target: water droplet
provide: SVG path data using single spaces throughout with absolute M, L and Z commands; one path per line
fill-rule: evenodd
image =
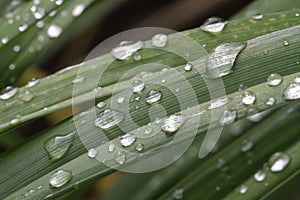
M 242 98 L 242 103 L 246 105 L 251 105 L 255 102 L 256 98 L 255 94 L 250 91 L 245 91 L 244 93 L 243 91 Z
M 95 121 L 95 126 L 103 129 L 107 129 L 113 126 L 118 124 L 119 123 L 124 119 L 124 115 L 121 113 L 117 111 L 112 111 L 114 110 L 107 109 L 99 114 Z
M 248 140 L 244 140 L 242 143 L 241 150 L 241 152 L 245 153 L 249 151 L 253 148 L 254 145 L 252 141 Z
M 146 102 L 150 104 L 154 103 L 160 100 L 162 95 L 159 91 L 153 90 L 151 90 L 146 98 Z
M 299 84 L 300 84 L 300 76 L 298 76 L 294 79 L 294 83 Z
M 153 36 L 152 39 L 152 45 L 156 47 L 165 47 L 167 44 L 168 40 L 168 36 L 164 34 L 157 34 Z
M 50 186 L 54 188 L 58 188 L 61 187 L 69 182 L 70 182 L 73 177 L 72 172 L 68 170 L 60 169 L 62 170 L 59 170 L 53 173 L 50 178 L 49 181 Z
M 47 31 L 47 35 L 51 38 L 56 38 L 60 36 L 62 32 L 62 28 L 54 24 L 50 25 Z
M 74 83 L 80 83 L 84 81 L 85 79 L 85 77 L 81 75 L 77 75 L 73 81 L 72 79 L 72 83 L 76 84 Z
M 2 93 L 1 91 L 0 98 L 2 100 L 6 100 L 11 98 L 16 95 L 16 94 L 18 91 L 18 89 L 10 86 L 7 86 L 3 91 Z
M 134 80 L 132 84 L 132 88 L 134 93 L 138 93 L 142 91 L 145 87 L 145 85 L 143 81 L 139 80 Z
M 75 136 L 75 133 L 73 132 L 67 135 L 63 136 L 56 136 L 49 138 L 46 142 L 44 146 L 49 155 L 52 160 L 57 160 L 62 158 L 67 152 L 73 144 Z
M 209 107 L 208 108 L 209 110 L 218 108 L 223 106 L 227 104 L 228 103 L 228 99 L 226 98 L 219 98 L 221 99 L 212 100 L 212 101 Z
M 224 172 L 228 171 L 229 167 L 228 168 L 227 163 L 224 159 L 220 158 L 221 159 L 218 159 L 216 166 L 216 167 L 219 171 Z
M 191 63 L 187 63 L 184 67 L 184 70 L 187 72 L 191 71 L 193 69 L 193 65 Z
M 240 188 L 239 192 L 240 194 L 244 194 L 248 191 L 248 187 L 244 185 L 243 184 Z
M 108 145 L 108 152 L 110 152 L 114 151 L 115 147 L 115 145 L 111 143 L 111 144 Z
M 133 144 L 136 140 L 136 135 L 128 133 L 129 134 L 126 134 L 122 136 L 121 137 L 121 138 L 120 142 L 122 146 L 127 147 Z
M 212 17 L 208 19 L 203 23 L 204 24 L 200 26 L 200 29 L 207 32 L 214 33 L 221 32 L 223 30 L 227 23 L 224 19 L 217 17 Z
M 173 199 L 178 200 L 183 199 L 184 190 L 182 189 L 176 189 L 173 193 L 172 195 Z
M 296 12 L 295 15 L 297 17 L 299 17 L 300 15 L 300 13 Z
M 44 21 L 39 21 L 36 23 L 36 27 L 41 28 L 43 28 L 45 24 Z
M 291 159 L 290 158 L 286 153 L 280 152 L 275 152 L 270 158 L 268 163 L 269 163 L 271 173 L 272 172 L 280 172 L 285 169 L 290 162 Z
M 21 49 L 22 48 L 18 45 L 17 45 L 13 47 L 13 51 L 15 52 L 19 52 Z
M 72 11 L 72 15 L 75 17 L 77 17 L 81 15 L 85 8 L 84 4 L 79 4 L 77 5 L 76 5 Z
M 9 68 L 12 72 L 16 67 L 16 65 L 14 64 L 10 64 L 9 67 Z
M 40 80 L 36 78 L 32 78 L 30 81 L 29 80 L 26 86 L 26 87 L 30 88 L 37 85 L 38 83 L 39 85 Z
M 99 108 L 103 108 L 107 105 L 106 104 L 105 102 L 99 102 L 99 104 L 98 102 L 96 106 Z
M 173 133 L 175 132 L 180 128 L 184 121 L 182 116 L 180 115 L 171 115 L 171 116 L 164 120 L 162 127 L 161 126 L 162 131 L 166 132 L 167 133 Z
M 115 156 L 115 161 L 119 164 L 121 165 L 124 164 L 125 160 L 126 160 L 126 156 L 124 152 L 119 151 Z
M 280 75 L 276 73 L 272 73 L 272 75 L 271 73 L 267 79 L 268 85 L 271 86 L 277 86 L 282 82 L 282 78 L 281 75 Z
M 262 19 L 264 16 L 261 14 L 257 14 L 252 16 L 251 15 L 251 19 L 258 20 Z
M 145 129 L 144 134 L 147 135 L 151 134 L 153 130 L 151 127 L 149 127 Z
M 273 97 L 271 97 L 267 99 L 265 103 L 265 104 L 269 106 L 273 106 L 276 102 L 276 99 Z
M 117 98 L 117 103 L 121 104 L 124 103 L 125 99 L 125 97 L 121 96 Z
M 14 126 L 20 123 L 22 118 L 20 115 L 17 115 L 16 118 L 15 118 L 10 121 L 10 125 Z
M 63 1 L 64 0 L 56 0 L 55 3 L 55 4 L 59 6 L 60 5 L 62 5 Z
M 289 42 L 288 41 L 284 41 L 283 44 L 284 46 L 288 46 L 289 44 Z
M 257 171 L 254 175 L 254 177 L 255 181 L 259 182 L 263 182 L 266 178 L 267 174 L 265 171 L 261 170 Z
M 95 149 L 92 149 L 88 150 L 88 157 L 93 158 L 95 158 L 97 155 L 98 151 Z
M 234 122 L 235 122 L 237 115 L 237 114 L 236 110 L 228 111 L 230 110 L 225 110 L 219 120 L 219 124 L 222 126 L 224 126 L 232 124 Z
M 210 54 L 206 64 L 206 73 L 205 75 L 209 78 L 216 78 L 224 76 L 230 74 L 235 61 L 238 55 L 246 46 L 245 44 L 241 43 L 227 43 L 219 45 L 215 48 L 211 54 Z
M 24 91 L 20 92 L 19 96 L 22 101 L 27 102 L 31 101 L 33 97 L 33 96 L 30 92 L 26 90 L 27 91 Z
M 136 52 L 136 53 L 133 54 L 133 59 L 136 61 L 140 61 L 142 58 L 141 54 L 140 54 Z
M 140 152 L 144 149 L 144 145 L 139 143 L 139 144 L 136 145 L 135 149 L 139 152 Z
M 34 7 L 33 5 L 31 12 L 32 10 L 32 13 L 35 19 L 40 19 L 44 17 L 45 13 L 45 9 L 40 7 L 35 7 L 37 6 Z
M 285 88 L 284 93 L 284 98 L 288 100 L 291 100 L 300 99 L 300 84 L 294 83 L 292 84 L 291 84 Z
M 144 44 L 142 41 L 132 42 L 134 41 L 123 41 L 116 47 L 112 49 L 111 53 L 115 58 L 120 60 L 124 60 L 142 48 Z
M 23 32 L 28 28 L 28 24 L 24 24 L 20 26 L 19 26 L 18 30 L 21 32 Z
M 247 85 L 243 84 L 240 84 L 238 89 L 239 91 L 243 91 L 247 89 L 248 88 Z
M 1 39 L 1 43 L 4 44 L 6 44 L 8 41 L 9 40 L 8 37 L 5 37 Z

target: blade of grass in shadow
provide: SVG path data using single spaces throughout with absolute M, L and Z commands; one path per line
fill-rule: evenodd
M 0 131 L 4 131 L 26 122 L 54 111 L 71 105 L 73 97 L 79 102 L 90 101 L 94 94 L 94 89 L 92 84 L 97 78 L 97 72 L 110 59 L 110 55 L 106 55 L 96 59 L 91 60 L 81 65 L 73 66 L 46 78 L 41 80 L 39 84 L 34 87 L 30 88 L 25 87 L 21 88 L 19 94 L 6 101 L 1 101 L 0 110 L 0 114 L 2 121 L 0 125 Z M 244 84 L 250 86 L 263 82 L 270 73 L 275 71 L 283 76 L 298 71 L 297 61 L 298 46 L 297 27 L 289 30 L 279 31 L 258 39 L 255 46 L 247 47 L 240 55 L 235 63 L 235 73 L 223 77 L 227 92 L 230 93 L 238 90 L 239 84 Z M 184 34 L 201 43 L 205 42 L 206 47 L 208 51 L 220 44 L 227 42 L 245 42 L 263 34 L 272 32 L 285 27 L 299 24 L 300 17 L 294 17 L 294 12 L 286 12 L 273 15 L 271 14 L 258 21 L 246 19 L 229 22 L 226 28 L 221 34 L 213 35 L 204 32 L 199 29 L 196 29 L 184 32 Z M 137 62 L 132 59 L 125 61 L 115 61 L 105 73 L 99 85 L 102 89 L 101 93 L 96 95 L 96 97 L 104 97 L 112 94 L 113 89 L 119 91 L 131 87 L 131 76 L 117 87 L 114 84 L 121 76 L 129 70 L 140 65 L 150 63 L 163 64 L 180 70 L 184 72 L 183 67 L 186 61 L 170 53 L 162 51 L 151 51 L 146 49 L 140 51 L 143 58 L 141 61 Z M 200 102 L 204 102 L 208 100 L 207 96 L 208 92 L 203 79 L 199 78 L 198 72 L 193 70 L 189 73 L 183 74 L 199 92 L 197 94 Z M 73 86 L 72 81 L 74 81 L 77 71 L 80 66 L 84 66 L 85 81 L 85 87 L 78 96 L 72 96 Z M 22 95 L 27 92 L 33 96 L 29 101 L 22 100 Z M 22 116 L 18 123 L 9 123 L 17 117 L 15 116 Z M 178 42 L 174 44 L 176 48 L 181 48 L 185 44 Z M 286 46 L 282 45 L 284 41 L 289 41 L 290 45 Z M 249 33 L 248 29 L 257 30 L 253 32 Z M 158 72 L 159 76 L 164 76 L 168 74 L 167 72 L 162 75 Z M 254 44 L 257 39 L 253 39 Z M 257 74 L 257 70 L 261 72 Z M 275 38 L 271 40 L 268 38 Z

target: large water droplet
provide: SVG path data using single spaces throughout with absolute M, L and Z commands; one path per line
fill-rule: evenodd
M 257 171 L 254 175 L 254 177 L 255 181 L 259 182 L 263 182 L 266 178 L 267 174 L 265 171 L 261 170 Z
M 66 184 L 71 181 L 71 180 L 73 176 L 71 171 L 62 169 L 60 170 L 59 170 L 53 173 L 50 178 L 49 181 L 50 186 L 54 188 L 58 188 Z
M 173 193 L 172 195 L 173 199 L 178 200 L 183 199 L 184 190 L 182 189 L 176 189 Z
M 62 32 L 62 28 L 54 24 L 50 25 L 47 31 L 47 35 L 51 38 L 56 38 L 60 36 Z
M 216 78 L 224 76 L 230 74 L 235 61 L 238 55 L 246 46 L 245 44 L 241 43 L 227 43 L 217 46 L 209 56 L 207 61 L 206 68 L 206 73 L 205 75 L 209 78 Z
M 77 17 L 81 15 L 85 8 L 84 4 L 79 4 L 77 5 L 76 5 L 72 11 L 72 15 L 75 17 Z
M 276 73 L 272 73 L 272 75 L 271 73 L 267 80 L 269 86 L 277 86 L 282 82 L 282 78 L 281 75 L 280 75 Z
M 180 128 L 184 121 L 182 116 L 180 115 L 171 115 L 171 116 L 164 120 L 162 127 L 161 126 L 162 131 L 166 132 L 167 133 L 173 133 L 175 132 Z
M 203 23 L 204 24 L 200 26 L 200 30 L 201 28 L 202 30 L 207 32 L 214 33 L 221 32 L 224 28 L 227 23 L 224 19 L 217 17 L 212 17 L 208 19 Z
M 120 112 L 108 109 L 99 114 L 95 121 L 95 126 L 103 129 L 107 129 L 113 126 L 118 124 L 119 123 L 124 119 L 124 115 L 121 113 Z
M 145 87 L 145 85 L 143 81 L 139 80 L 134 80 L 132 84 L 132 88 L 134 93 L 138 93 L 142 91 Z
M 162 95 L 159 91 L 153 90 L 151 90 L 146 98 L 146 102 L 150 104 L 154 103 L 160 100 Z
M 156 47 L 165 47 L 167 44 L 168 40 L 168 36 L 164 34 L 157 34 L 153 36 L 152 39 L 152 45 Z
M 255 102 L 256 98 L 255 94 L 250 91 L 245 91 L 247 92 L 243 92 L 242 97 L 242 103 L 246 105 L 251 105 Z
M 280 172 L 285 169 L 290 162 L 291 159 L 290 158 L 286 153 L 280 152 L 276 152 L 270 157 L 269 161 L 270 171 L 273 172 Z
M 300 99 L 300 84 L 294 83 L 292 84 L 291 84 L 285 88 L 284 93 L 284 98 L 288 100 L 293 100 Z
M 115 58 L 120 60 L 124 60 L 143 47 L 144 43 L 141 41 L 134 42 L 132 41 L 123 41 L 116 47 L 112 49 L 111 53 Z
M 75 135 L 75 133 L 73 132 L 67 135 L 63 136 L 55 136 L 50 138 L 46 141 L 45 146 L 44 146 L 49 155 L 52 160 L 56 160 L 60 159 L 65 155 L 72 145 L 74 141 Z
M 126 161 L 126 156 L 124 152 L 119 151 L 115 156 L 115 161 L 119 164 L 121 165 L 125 163 L 124 162 Z
M 130 133 L 126 134 L 122 136 L 121 135 L 121 139 L 120 142 L 122 146 L 127 147 L 133 144 L 136 140 L 136 135 L 132 134 L 128 134 Z
M 219 124 L 222 126 L 224 126 L 232 124 L 234 122 L 235 122 L 237 115 L 237 114 L 236 110 L 225 110 L 219 120 Z
M 88 157 L 93 158 L 95 158 L 97 156 L 98 152 L 96 149 L 92 149 L 88 150 Z
M 10 86 L 7 86 L 0 95 L 0 99 L 2 100 L 6 100 L 11 98 L 16 95 L 16 94 L 18 91 L 18 89 Z

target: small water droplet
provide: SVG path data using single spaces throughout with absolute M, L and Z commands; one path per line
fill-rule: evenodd
M 209 56 L 206 65 L 206 73 L 205 75 L 209 78 L 215 78 L 222 77 L 231 73 L 232 72 L 232 68 L 238 55 L 246 46 L 245 44 L 241 43 L 227 43 L 217 46 Z
M 171 116 L 164 120 L 162 127 L 161 126 L 162 131 L 166 132 L 167 133 L 173 133 L 175 132 L 180 128 L 184 121 L 182 116 L 180 115 L 171 115 Z
M 271 97 L 267 99 L 265 103 L 265 104 L 269 106 L 273 106 L 276 102 L 276 99 L 273 97 Z
M 81 15 L 85 8 L 84 4 L 79 4 L 77 5 L 76 5 L 72 11 L 72 15 L 75 17 L 77 17 Z
M 99 104 L 98 102 L 96 106 L 99 108 L 103 108 L 107 105 L 106 104 L 105 102 L 99 102 Z
M 60 5 L 62 5 L 63 1 L 64 0 L 56 0 L 55 3 L 55 4 L 59 6 Z
M 127 147 L 133 144 L 136 140 L 136 135 L 128 133 L 129 134 L 126 134 L 122 136 L 121 137 L 121 138 L 120 142 L 122 146 Z
M 282 82 L 282 78 L 281 75 L 280 75 L 276 73 L 272 73 L 272 75 L 271 73 L 267 79 L 268 85 L 271 86 L 277 86 Z
M 125 163 L 124 162 L 126 161 L 126 156 L 124 152 L 119 151 L 115 156 L 115 161 L 119 164 L 121 165 Z
M 140 61 L 142 58 L 141 54 L 136 52 L 136 53 L 133 54 L 133 59 L 136 61 Z
M 57 171 L 52 174 L 49 180 L 49 183 L 52 188 L 57 188 L 61 187 L 69 182 L 70 182 L 73 177 L 72 172 L 68 170 L 67 170 L 62 169 Z
M 147 135 L 151 134 L 153 130 L 151 127 L 149 127 L 145 129 L 144 134 Z
M 47 31 L 47 35 L 51 38 L 56 38 L 60 36 L 62 32 L 62 28 L 54 24 L 50 25 Z
M 242 103 L 246 105 L 251 105 L 255 102 L 256 98 L 255 94 L 250 91 L 245 91 L 244 93 L 243 91 L 242 98 Z
M 146 102 L 150 104 L 154 103 L 160 100 L 162 96 L 162 95 L 159 91 L 153 90 L 151 90 L 146 98 Z
M 261 14 L 257 14 L 252 16 L 251 15 L 251 19 L 258 20 L 262 19 L 264 16 Z
M 157 34 L 153 36 L 152 39 L 152 45 L 156 47 L 165 47 L 167 44 L 168 40 L 168 36 L 164 34 Z
M 8 37 L 5 37 L 1 39 L 1 43 L 4 44 L 6 44 L 8 41 L 9 40 Z
M 240 84 L 238 89 L 239 91 L 243 91 L 247 89 L 248 88 L 247 85 L 243 84 Z
M 210 110 L 218 108 L 223 106 L 227 104 L 228 103 L 228 99 L 226 98 L 219 98 L 221 99 L 212 100 L 212 101 L 209 107 L 207 108 Z
M 114 151 L 115 147 L 115 145 L 111 143 L 111 144 L 108 145 L 108 152 L 110 152 Z
M 244 185 L 243 184 L 240 188 L 239 192 L 240 194 L 244 194 L 248 191 L 248 187 Z
M 255 181 L 259 182 L 263 182 L 266 178 L 267 174 L 265 171 L 261 170 L 257 171 L 254 175 L 254 177 Z
M 217 170 L 222 171 L 220 172 L 224 172 L 228 171 L 229 168 L 226 161 L 224 159 L 220 158 L 219 158 L 216 165 Z
M 294 79 L 294 83 L 299 84 L 300 84 L 300 76 L 298 76 Z
M 285 46 L 289 46 L 289 42 L 288 41 L 284 41 L 283 44 Z
M 217 17 L 212 17 L 208 19 L 203 23 L 204 24 L 200 26 L 200 29 L 207 32 L 214 33 L 221 32 L 223 30 L 227 23 L 224 19 Z
M 84 81 L 85 79 L 85 77 L 81 75 L 77 75 L 73 81 L 72 79 L 72 83 L 76 84 L 74 83 L 80 83 Z
M 52 160 L 57 160 L 62 158 L 67 152 L 73 144 L 75 136 L 75 132 L 72 132 L 67 135 L 63 136 L 54 136 L 50 138 L 46 141 L 44 146 L 49 155 Z
M 36 23 L 36 27 L 41 28 L 43 28 L 45 24 L 44 21 L 39 21 Z
M 34 5 L 34 6 L 31 7 L 31 10 L 33 15 L 35 19 L 40 19 L 44 17 L 45 13 L 45 9 L 40 7 L 38 7 Z
M 271 173 L 272 172 L 280 172 L 284 170 L 290 162 L 291 159 L 290 158 L 286 153 L 280 152 L 275 152 L 270 158 L 268 163 L 269 163 Z
M 136 145 L 135 149 L 139 152 L 140 152 L 144 149 L 144 145 L 139 143 L 139 144 Z
M 15 52 L 19 52 L 21 49 L 22 48 L 18 45 L 15 45 L 13 48 L 14 53 Z
M 139 80 L 134 80 L 132 84 L 132 88 L 134 93 L 138 93 L 142 91 L 145 87 L 145 85 L 143 81 Z
M 234 122 L 235 122 L 237 115 L 237 114 L 236 110 L 225 110 L 219 120 L 219 124 L 222 126 L 224 126 L 232 124 Z
M 191 63 L 187 63 L 184 67 L 184 70 L 187 72 L 191 71 L 193 69 L 193 65 Z
M 288 100 L 293 100 L 300 99 L 300 84 L 294 83 L 289 85 L 285 88 L 284 93 L 284 98 Z
M 93 158 L 95 158 L 97 156 L 98 152 L 96 149 L 92 149 L 88 150 L 88 157 Z
M 120 112 L 108 109 L 99 114 L 95 121 L 95 126 L 103 129 L 107 129 L 113 126 L 118 124 L 119 123 L 124 119 L 124 115 L 121 113 Z
M 23 32 L 28 28 L 28 24 L 24 24 L 20 26 L 19 26 L 18 30 L 21 32 Z
M 27 102 L 31 101 L 33 97 L 33 96 L 30 92 L 26 90 L 27 91 L 24 91 L 20 92 L 19 97 L 22 101 Z
M 182 189 L 176 189 L 173 193 L 172 195 L 173 199 L 178 200 L 183 199 L 184 190 Z
M 300 13 L 296 12 L 295 15 L 297 17 L 299 17 L 300 15 Z
M 14 126 L 20 123 L 22 118 L 20 115 L 17 115 L 16 118 L 15 118 L 10 121 L 10 125 Z
M 121 104 L 124 103 L 125 99 L 125 97 L 121 96 L 117 98 L 117 103 Z
M 144 44 L 142 41 L 132 42 L 134 41 L 123 41 L 116 47 L 112 49 L 111 53 L 115 58 L 120 60 L 124 60 L 142 48 Z
M 18 89 L 10 86 L 8 86 L 1 92 L 0 97 L 1 100 L 6 100 L 11 98 L 16 95 L 16 94 L 18 91 Z
M 254 145 L 252 141 L 249 140 L 245 140 L 242 142 L 241 149 L 240 148 L 241 152 L 245 153 L 250 151 L 253 147 Z
M 30 81 L 29 80 L 26 86 L 26 87 L 30 88 L 37 85 L 38 83 L 39 85 L 40 80 L 36 78 L 32 78 Z

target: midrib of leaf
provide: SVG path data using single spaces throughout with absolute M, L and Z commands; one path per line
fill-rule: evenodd
M 237 60 L 235 66 L 235 72 L 241 75 L 231 75 L 223 78 L 228 93 L 236 91 L 241 83 L 251 86 L 264 81 L 272 69 L 278 73 L 286 75 L 297 71 L 296 63 L 298 62 L 298 58 L 294 56 L 297 52 L 297 39 L 293 38 L 289 33 L 282 34 L 282 41 L 278 40 L 278 42 L 271 47 L 268 40 L 263 40 L 259 47 L 253 49 L 253 51 L 244 51 Z M 71 83 L 74 78 L 79 67 L 74 67 L 41 80 L 40 84 L 29 90 L 35 97 L 29 102 L 23 103 L 17 96 L 10 101 L 16 100 L 17 102 L 8 110 L 0 106 L 0 110 L 4 110 L 0 114 L 6 114 L 1 117 L 3 120 L 1 127 L 2 132 L 10 128 L 14 128 L 8 123 L 18 115 L 23 116 L 22 124 L 30 120 L 39 117 L 54 111 L 71 105 L 72 98 L 82 99 L 82 102 L 89 100 L 88 96 L 93 92 L 91 87 L 88 87 L 83 90 L 81 96 L 72 96 L 72 91 L 73 85 Z M 229 22 L 223 33 L 215 35 L 204 33 L 200 30 L 196 29 L 184 32 L 187 35 L 202 44 L 206 44 L 208 52 L 217 45 L 226 42 L 242 42 L 273 31 L 298 24 L 300 20 L 300 17 L 294 17 L 294 11 L 265 16 L 261 21 L 257 21 L 246 19 Z M 144 59 L 140 62 L 135 62 L 131 60 L 124 62 L 116 61 L 107 71 L 99 84 L 103 88 L 103 92 L 98 97 L 110 95 L 115 87 L 114 83 L 119 79 L 119 77 L 129 69 L 139 65 L 152 62 L 166 64 L 171 67 L 183 68 L 184 61 L 173 55 L 168 54 L 168 58 L 165 52 L 161 52 L 159 56 L 152 52 L 145 50 L 140 51 Z M 84 64 L 86 77 L 93 80 L 97 70 L 104 66 L 108 58 L 108 55 L 89 61 Z M 283 48 L 283 40 L 289 40 L 290 46 Z M 207 91 L 205 87 L 201 89 L 202 96 L 206 96 Z M 191 80 L 196 74 L 193 72 L 186 77 Z M 204 103 L 208 98 L 199 100 Z M 44 106 L 48 108 L 48 111 L 43 111 Z M 256 70 L 261 70 L 260 74 L 256 74 Z M 53 94 L 52 98 L 48 98 L 48 94 Z M 250 33 L 247 29 L 256 30 Z M 267 56 L 263 52 L 268 52 Z M 255 80 L 251 77 L 256 76 Z M 265 68 L 264 72 L 261 68 Z M 231 80 L 233 76 L 235 80 Z M 180 41 L 178 45 L 180 48 Z M 124 84 L 126 88 L 128 85 Z

